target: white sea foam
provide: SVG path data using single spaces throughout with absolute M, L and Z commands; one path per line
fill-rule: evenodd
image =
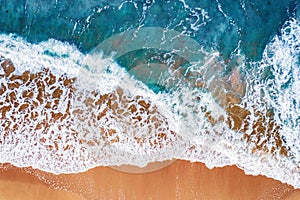
M 300 168 L 300 145 L 298 145 L 300 137 L 300 63 L 300 22 L 294 19 L 292 19 L 285 23 L 281 32 L 281 35 L 274 38 L 272 42 L 266 49 L 264 56 L 264 68 L 269 66 L 273 77 L 266 80 L 269 82 L 268 87 L 263 87 L 266 94 L 266 98 L 269 105 L 274 109 L 276 120 L 282 127 L 281 133 L 290 147 L 295 159 Z
M 39 71 L 43 68 L 53 68 L 53 70 L 60 70 L 56 73 L 64 72 L 73 75 L 78 74 L 79 67 L 84 57 L 84 56 L 76 47 L 53 39 L 51 39 L 46 42 L 42 42 L 38 44 L 32 44 L 27 42 L 21 38 L 13 34 L 7 35 L 2 34 L 0 39 L 1 49 L 1 53 L 5 58 L 9 59 L 14 60 L 14 64 L 17 66 L 16 70 L 21 70 L 22 72 L 28 70 L 35 72 Z M 51 57 L 50 54 L 54 54 Z
M 56 121 L 50 124 L 50 128 L 46 134 L 37 131 L 33 134 L 30 127 L 47 118 L 42 106 L 35 109 L 41 115 L 37 121 L 32 120 L 27 123 L 26 127 L 8 133 L 9 137 L 3 138 L 7 130 L 0 126 L 1 141 L 6 141 L 0 145 L 0 162 L 9 162 L 17 166 L 29 166 L 53 173 L 73 173 L 87 170 L 96 166 L 129 164 L 144 166 L 149 162 L 173 159 L 184 159 L 196 162 L 203 162 L 209 167 L 222 166 L 236 164 L 250 174 L 262 174 L 293 185 L 300 188 L 299 149 L 299 97 L 299 43 L 299 22 L 291 19 L 285 26 L 282 36 L 275 37 L 265 50 L 264 57 L 260 63 L 252 63 L 253 71 L 263 72 L 266 67 L 271 66 L 271 72 L 274 78 L 268 79 L 268 87 L 262 79 L 254 74 L 251 78 L 257 79 L 257 83 L 249 83 L 248 90 L 243 102 L 247 102 L 247 108 L 254 113 L 253 106 L 265 112 L 265 107 L 261 106 L 264 102 L 274 109 L 276 123 L 281 126 L 280 135 L 284 136 L 292 156 L 287 158 L 278 154 L 274 155 L 259 153 L 252 153 L 252 146 L 244 140 L 243 133 L 229 129 L 227 122 L 223 122 L 212 125 L 205 115 L 209 111 L 215 120 L 221 116 L 228 117 L 224 109 L 214 97 L 214 92 L 208 90 L 190 87 L 185 83 L 180 83 L 178 88 L 171 93 L 160 93 L 156 94 L 150 90 L 141 82 L 136 80 L 109 58 L 102 58 L 98 55 L 96 64 L 98 69 L 93 72 L 94 59 L 90 60 L 73 46 L 52 39 L 39 44 L 31 44 L 14 35 L 0 35 L 0 55 L 12 60 L 19 74 L 27 70 L 33 73 L 39 72 L 48 67 L 57 76 L 77 77 L 75 84 L 77 89 L 74 98 L 67 99 L 71 104 L 71 116 L 64 121 Z M 84 100 L 90 98 L 97 98 L 106 93 L 116 93 L 121 89 L 124 94 L 111 97 L 118 99 L 116 114 L 112 111 L 106 113 L 97 123 L 93 123 L 93 116 L 105 111 L 105 105 L 95 110 L 86 105 Z M 211 80 L 210 84 L 216 84 L 215 80 L 221 80 L 221 71 L 206 76 L 209 67 L 222 66 L 214 57 L 218 54 L 212 53 L 213 56 L 206 56 L 201 66 L 194 66 L 196 72 L 207 81 Z M 140 110 L 143 106 L 136 101 L 137 95 L 147 103 L 151 104 L 150 108 L 151 112 L 147 114 L 138 111 L 132 114 L 125 112 L 130 103 Z M 9 113 L 8 118 L 15 117 L 14 123 L 23 124 L 24 113 Z M 117 131 L 113 134 L 107 134 L 105 139 L 99 132 L 99 126 Z M 157 129 L 167 134 L 167 140 L 158 140 Z M 64 112 L 67 106 L 67 101 L 61 101 L 57 109 Z M 22 86 L 17 91 L 21 99 L 22 90 L 31 89 L 35 92 L 36 86 L 28 88 Z M 148 116 L 154 116 L 160 123 L 155 125 L 155 120 L 149 123 Z M 68 98 L 69 90 L 64 88 L 63 97 Z M 1 77 L 0 84 L 7 85 L 7 79 Z M 265 93 L 264 100 L 260 100 L 262 89 Z M 141 118 L 142 126 L 136 119 L 138 113 Z M 73 114 L 76 109 L 82 110 L 81 114 Z M 89 71 L 82 67 L 82 63 L 89 66 Z M 142 144 L 137 141 L 135 137 L 144 139 Z M 52 149 L 46 148 L 45 144 L 57 147 Z M 155 141 L 161 141 L 159 148 L 155 145 Z M 45 139 L 45 143 L 40 142 L 41 136 Z M 0 102 L 4 100 L 5 96 L 0 96 Z M 92 94 L 94 90 L 98 91 L 98 95 Z M 70 134 L 74 129 L 77 135 Z M 252 114 L 250 122 L 256 117 Z M 244 63 L 239 67 L 243 70 Z M 288 87 L 282 88 L 287 83 Z M 50 86 L 47 91 L 51 92 Z
M 241 160 L 240 163 L 244 163 L 243 167 L 247 172 L 256 174 L 258 172 L 265 175 L 291 184 L 299 188 L 300 178 L 300 126 L 299 122 L 300 118 L 300 106 L 299 102 L 300 94 L 300 75 L 299 71 L 300 67 L 300 48 L 300 22 L 292 18 L 283 25 L 280 35 L 274 37 L 265 49 L 262 60 L 256 63 L 251 63 L 252 70 L 249 76 L 252 81 L 250 82 L 251 88 L 246 99 L 249 109 L 254 105 L 261 105 L 258 109 L 265 113 L 267 107 L 274 113 L 275 122 L 280 126 L 279 134 L 288 147 L 291 155 L 287 158 L 276 155 L 276 160 L 268 158 L 268 165 L 262 165 L 261 172 L 252 166 L 258 165 L 246 160 Z M 266 167 L 271 164 L 273 165 L 273 172 L 271 166 Z

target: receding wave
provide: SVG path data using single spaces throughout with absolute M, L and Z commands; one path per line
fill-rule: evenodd
M 300 188 L 300 166 L 299 93 L 299 36 L 300 22 L 292 18 L 283 26 L 281 35 L 276 37 L 267 45 L 261 61 L 248 63 L 241 53 L 228 61 L 222 59 L 217 52 L 202 52 L 201 62 L 194 62 L 187 70 L 182 70 L 173 62 L 162 64 L 155 64 L 151 73 L 158 69 L 159 83 L 165 90 L 156 91 L 137 78 L 139 70 L 150 75 L 143 63 L 130 71 L 119 65 L 114 59 L 99 52 L 88 55 L 82 54 L 76 47 L 53 39 L 37 44 L 32 44 L 15 35 L 0 35 L 1 66 L 0 71 L 0 124 L 0 163 L 8 162 L 18 166 L 29 166 L 53 173 L 74 173 L 84 171 L 97 166 L 106 166 L 128 164 L 143 166 L 150 162 L 177 159 L 204 162 L 209 168 L 235 164 L 250 174 L 262 174 L 293 185 Z M 230 73 L 225 72 L 230 67 Z

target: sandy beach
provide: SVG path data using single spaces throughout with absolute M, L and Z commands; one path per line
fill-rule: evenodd
M 243 199 L 247 200 L 270 199 L 281 199 L 300 200 L 300 190 L 296 190 L 292 187 L 275 180 L 267 178 L 263 176 L 249 176 L 235 166 L 229 166 L 221 168 L 208 169 L 204 164 L 178 160 L 169 166 L 154 172 L 139 174 L 133 174 L 121 172 L 108 167 L 98 167 L 83 173 L 67 175 L 54 175 L 29 168 L 22 169 L 7 165 L 6 170 L 1 170 L 0 181 L 0 195 L 1 199 L 13 200 L 24 199 L 28 200 L 41 199 L 71 199 L 75 200 L 94 199 L 98 200 L 111 199 L 204 199 L 210 200 L 219 199 L 223 200 L 230 199 Z

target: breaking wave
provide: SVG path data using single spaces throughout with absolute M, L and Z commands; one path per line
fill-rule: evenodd
M 265 175 L 300 188 L 300 137 L 299 133 L 300 93 L 299 55 L 300 47 L 300 25 L 298 20 L 291 19 L 284 24 L 280 35 L 274 37 L 265 49 L 262 60 L 257 62 L 247 62 L 241 52 L 230 60 L 223 60 L 218 52 L 207 52 L 196 43 L 175 32 L 160 28 L 153 29 L 153 34 L 162 34 L 171 40 L 168 44 L 155 46 L 155 38 L 149 39 L 149 46 L 144 44 L 139 47 L 147 50 L 158 49 L 157 58 L 152 62 L 134 62 L 134 66 L 126 66 L 132 52 L 138 54 L 137 49 L 130 49 L 130 43 L 126 43 L 127 50 L 120 55 L 120 40 L 105 40 L 117 45 L 114 49 L 105 49 L 108 45 L 100 44 L 94 51 L 86 55 L 80 52 L 75 46 L 52 39 L 38 44 L 32 44 L 15 35 L 0 35 L 1 66 L 0 71 L 0 124 L 0 163 L 8 162 L 20 167 L 30 166 L 53 173 L 73 173 L 85 171 L 96 166 L 107 166 L 127 164 L 144 166 L 151 162 L 175 159 L 183 159 L 195 162 L 204 162 L 209 168 L 236 164 L 247 173 Z M 151 31 L 143 29 L 127 32 L 128 36 L 134 35 L 136 45 L 140 37 L 151 36 Z M 183 45 L 176 46 L 176 41 Z

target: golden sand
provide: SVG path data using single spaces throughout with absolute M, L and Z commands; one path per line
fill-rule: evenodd
M 203 163 L 193 163 L 178 160 L 169 166 L 160 170 L 154 172 L 139 174 L 133 174 L 121 172 L 108 167 L 98 167 L 83 173 L 67 175 L 55 175 L 28 168 L 24 169 L 19 169 L 15 167 L 9 166 L 7 170 L 1 172 L 0 179 L 0 195 L 1 199 L 13 200 L 22 199 L 26 200 L 45 199 L 66 199 L 80 200 L 128 199 L 166 199 L 168 200 L 179 199 L 190 200 L 188 199 L 214 200 L 218 199 L 223 200 L 231 200 L 240 199 L 244 200 L 275 199 L 281 199 L 300 200 L 300 190 L 296 190 L 292 187 L 275 180 L 261 176 L 251 176 L 245 175 L 243 171 L 234 166 L 229 166 L 221 168 L 207 169 Z M 53 186 L 60 188 L 59 190 L 53 189 Z

